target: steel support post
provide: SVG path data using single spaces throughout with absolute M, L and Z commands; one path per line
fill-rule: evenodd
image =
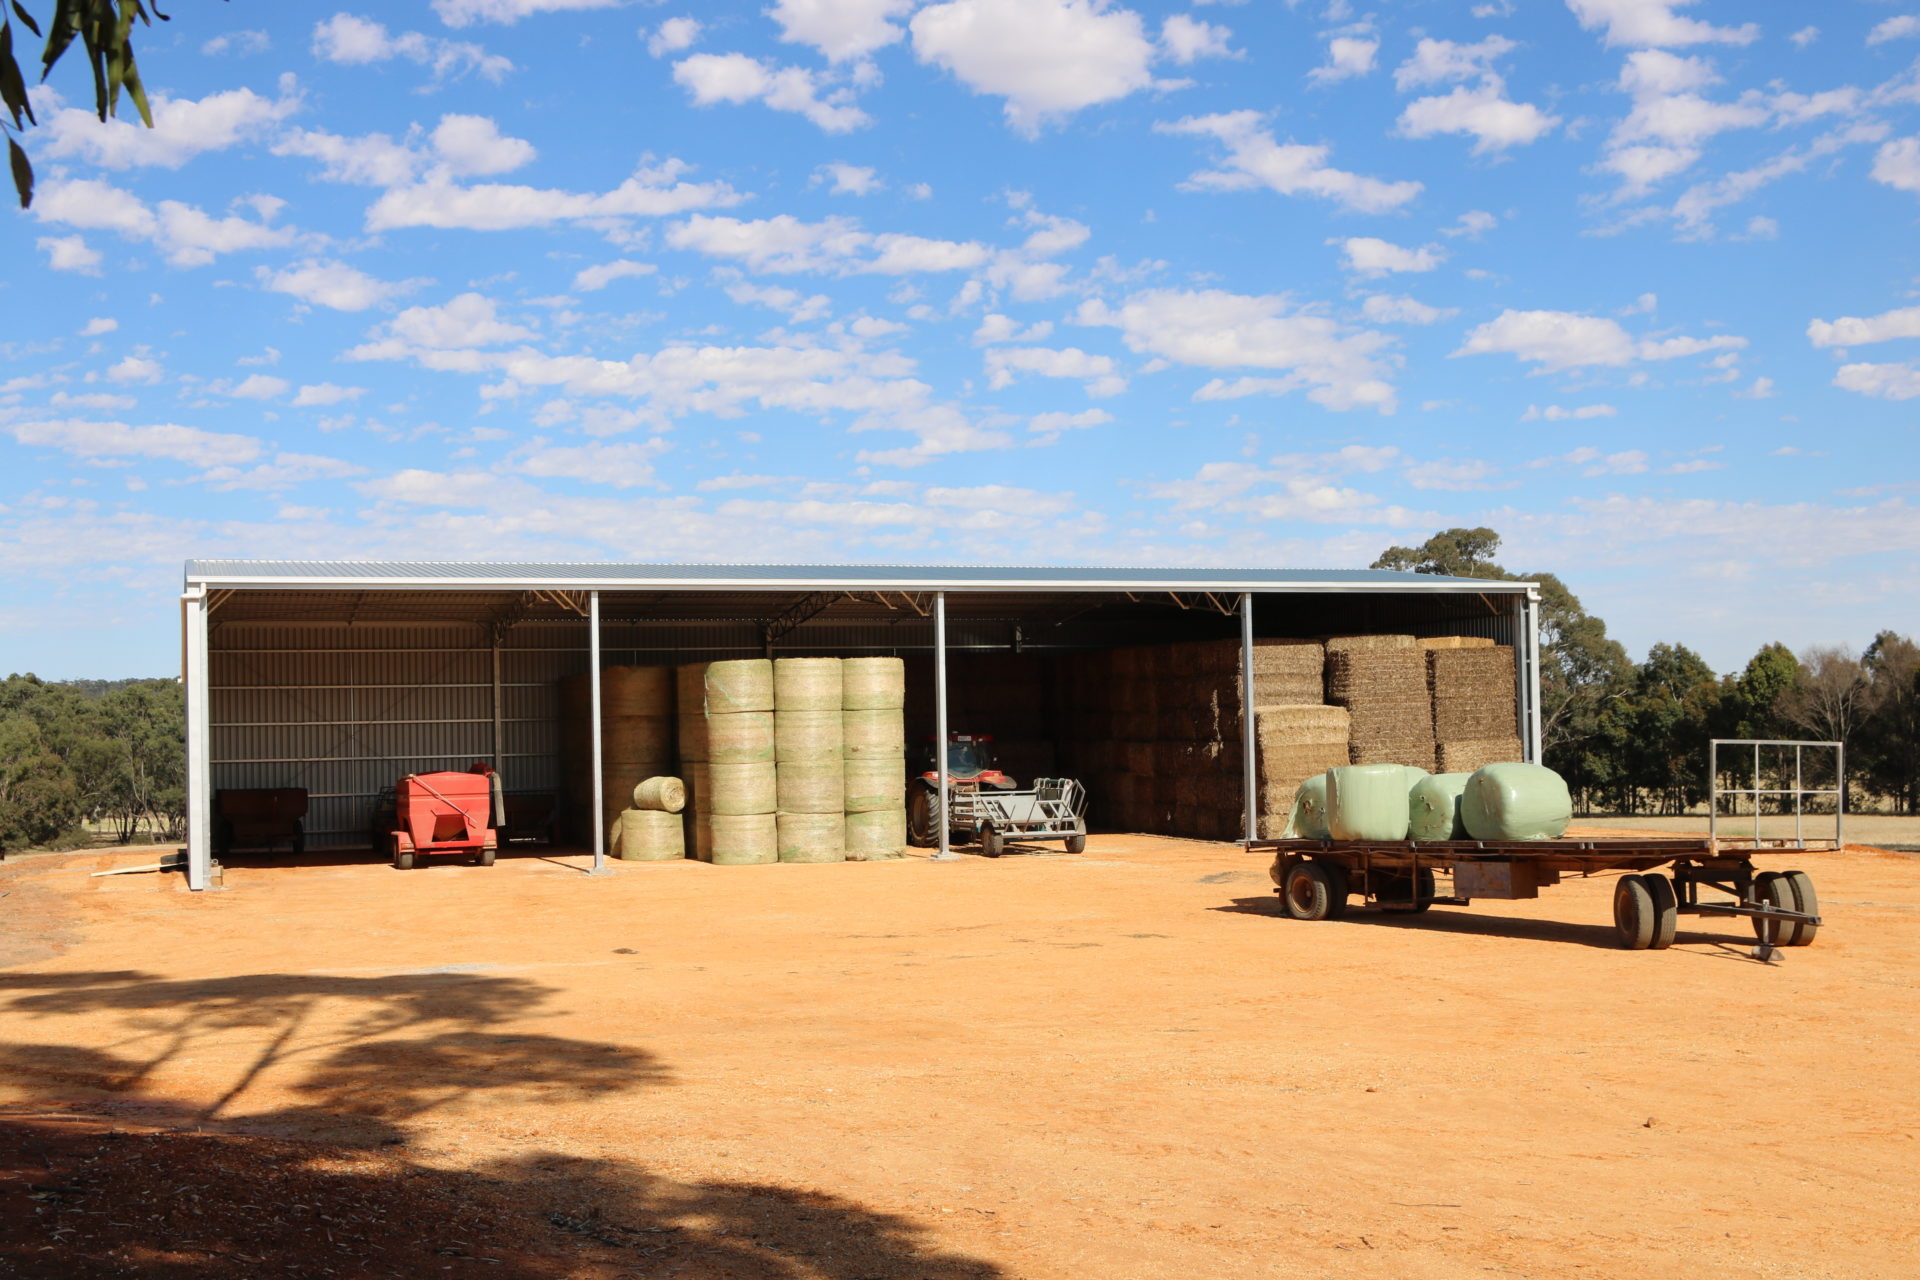
M 211 750 L 209 672 L 209 604 L 205 589 L 196 589 L 183 596 L 185 654 L 183 663 L 186 688 L 188 888 L 195 891 L 210 889 L 212 881 L 210 756 Z
M 947 681 L 946 606 L 944 592 L 936 592 L 934 602 L 936 746 L 937 788 L 933 812 L 938 834 L 938 850 L 931 858 L 941 861 L 958 861 L 958 856 L 951 851 L 948 815 L 949 777 L 948 744 L 949 737 Z
M 502 656 L 499 636 L 497 631 L 492 638 L 491 653 L 492 704 L 492 765 L 496 772 L 501 772 L 504 753 L 503 710 L 502 701 Z
M 1244 838 L 1250 842 L 1259 838 L 1259 816 L 1257 788 L 1257 729 L 1255 711 L 1254 640 L 1252 608 L 1253 594 L 1249 592 L 1242 594 L 1240 602 L 1242 652 L 1241 659 L 1243 727 L 1243 794 Z
M 1526 761 L 1537 764 L 1543 764 L 1542 722 L 1543 714 L 1541 691 L 1539 632 L 1539 600 L 1536 592 L 1529 591 L 1526 606 L 1526 623 L 1524 641 L 1528 674 L 1528 721 L 1523 739 L 1526 750 Z
M 604 792 L 600 612 L 600 596 L 597 590 L 589 593 L 590 717 L 592 776 L 592 802 L 593 856 L 591 874 L 606 874 L 605 855 L 606 850 Z

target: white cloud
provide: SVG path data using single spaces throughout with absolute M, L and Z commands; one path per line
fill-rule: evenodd
M 1419 40 L 1414 53 L 1395 70 L 1395 87 L 1403 92 L 1431 85 L 1465 81 L 1494 74 L 1492 62 L 1518 47 L 1512 40 L 1496 35 L 1472 44 L 1426 38 Z
M 1232 191 L 1247 190 L 1262 186 L 1281 194 L 1315 196 L 1361 212 L 1388 212 L 1418 196 L 1423 185 L 1414 181 L 1388 182 L 1329 167 L 1330 147 L 1278 142 L 1262 125 L 1262 116 L 1250 110 L 1155 124 L 1156 132 L 1212 137 L 1228 150 L 1222 169 L 1197 171 L 1182 184 L 1186 189 Z
M 213 467 L 196 479 L 215 491 L 248 490 L 274 492 L 315 480 L 346 478 L 366 473 L 364 467 L 342 460 L 318 455 L 282 452 L 276 454 L 273 461 L 245 469 L 230 465 Z
M 291 388 L 288 381 L 272 375 L 252 374 L 236 384 L 217 382 L 208 385 L 208 390 L 212 393 L 235 399 L 268 400 L 277 398 Z
M 367 389 L 356 386 L 345 386 L 324 382 L 301 386 L 292 403 L 296 407 L 329 406 L 358 399 Z
M 1392 413 L 1396 405 L 1394 389 L 1386 380 L 1392 366 L 1384 352 L 1392 340 L 1379 332 L 1349 329 L 1330 317 L 1299 308 L 1284 296 L 1245 296 L 1218 290 L 1185 291 L 1168 289 L 1134 293 L 1116 309 L 1097 299 L 1084 302 L 1077 313 L 1078 323 L 1118 327 L 1129 350 L 1186 365 L 1215 369 L 1246 368 L 1283 371 L 1283 376 L 1211 381 L 1196 393 L 1196 399 L 1221 399 L 1304 390 L 1313 401 L 1336 411 L 1364 407 Z
M 265 289 L 290 295 L 308 303 L 343 311 L 365 310 L 411 291 L 422 283 L 417 280 L 394 282 L 382 281 L 345 263 L 332 260 L 309 260 L 277 271 L 262 267 L 255 272 Z
M 536 149 L 525 140 L 502 135 L 491 118 L 476 115 L 451 114 L 443 116 L 431 136 L 432 145 L 451 173 L 457 176 L 490 176 L 512 171 L 529 163 L 536 157 Z
M 800 114 L 827 133 L 845 133 L 871 124 L 871 118 L 854 103 L 851 88 L 828 89 L 830 81 L 803 67 L 775 67 L 740 53 L 693 55 L 674 64 L 673 78 L 688 90 L 696 106 L 708 106 L 722 102 L 737 104 L 758 101 L 772 109 Z
M 922 465 L 951 454 L 1013 448 L 1017 440 L 1007 431 L 975 424 L 955 405 L 939 404 L 911 408 L 903 412 L 871 415 L 855 425 L 856 431 L 893 430 L 910 432 L 917 437 L 916 443 L 907 447 L 875 451 L 860 451 L 856 460 L 860 463 L 908 468 Z
M 697 215 L 668 229 L 667 239 L 670 246 L 739 261 L 755 272 L 782 273 L 835 270 L 892 274 L 970 269 L 985 263 L 989 251 L 978 243 L 935 240 L 896 233 L 869 234 L 852 219 L 833 216 L 813 224 L 783 214 L 769 219 L 751 220 Z
M 183 462 L 200 467 L 251 461 L 260 451 L 260 443 L 252 437 L 212 432 L 174 424 L 131 426 L 121 423 L 67 419 L 16 423 L 7 428 L 20 444 L 32 447 L 50 447 L 86 459 L 146 457 Z
M 1480 210 L 1470 210 L 1460 216 L 1453 226 L 1442 228 L 1441 234 L 1451 237 L 1465 236 L 1476 239 L 1486 232 L 1493 229 L 1498 223 L 1498 219 L 1491 213 Z
M 165 368 L 160 362 L 140 354 L 128 355 L 109 368 L 106 375 L 110 380 L 120 383 L 137 383 L 151 385 L 160 382 Z
M 651 56 L 658 58 L 689 48 L 698 40 L 702 30 L 702 23 L 691 17 L 678 17 L 665 20 L 648 36 L 647 49 Z
M 1428 325 L 1458 315 L 1458 308 L 1437 308 L 1404 295 L 1375 294 L 1364 298 L 1361 312 L 1368 321 L 1376 323 L 1399 323 L 1419 325 Z
M 831 313 L 831 300 L 825 295 L 803 295 L 797 291 L 776 286 L 757 286 L 741 280 L 726 285 L 725 291 L 731 300 L 742 305 L 760 305 L 786 314 L 791 323 L 802 324 L 822 319 Z
M 991 313 L 984 316 L 981 323 L 972 336 L 975 346 L 1014 341 L 1031 343 L 1043 340 L 1052 332 L 1053 324 L 1049 321 L 1036 322 L 1025 329 L 1021 329 L 1018 322 L 1003 314 Z
M 1587 366 L 1623 367 L 1638 360 L 1655 361 L 1746 347 L 1746 339 L 1725 334 L 1706 339 L 1684 337 L 1636 340 L 1615 320 L 1571 312 L 1543 310 L 1509 310 L 1472 330 L 1452 356 L 1504 353 L 1540 367 L 1535 372 L 1546 373 Z
M 1655 49 L 1628 54 L 1617 86 L 1633 98 L 1633 110 L 1609 133 L 1601 166 L 1624 179 L 1624 195 L 1637 195 L 1697 162 L 1704 142 L 1727 130 L 1757 127 L 1767 122 L 1771 114 L 1760 91 L 1750 91 L 1734 102 L 1715 102 L 1698 91 L 1719 82 L 1710 62 L 1701 57 L 1683 57 Z
M 162 250 L 171 266 L 190 267 L 210 264 L 218 254 L 288 245 L 297 237 L 293 228 L 275 228 L 234 216 L 216 219 L 198 208 L 173 201 L 163 201 L 151 209 L 137 197 L 100 180 L 50 180 L 36 196 L 32 213 L 41 220 L 87 229 L 113 230 L 128 238 L 150 241 Z
M 1920 137 L 1899 138 L 1888 142 L 1878 148 L 1871 174 L 1875 181 L 1899 190 L 1920 192 Z
M 589 292 L 601 290 L 614 281 L 620 279 L 654 274 L 657 270 L 656 265 L 622 259 L 585 268 L 575 274 L 572 284 L 573 289 Z
M 1758 26 L 1749 22 L 1737 28 L 1718 27 L 1676 14 L 1673 10 L 1691 7 L 1697 0 L 1568 0 L 1568 5 L 1584 30 L 1606 28 L 1605 44 L 1610 47 L 1660 48 L 1705 43 L 1748 44 L 1758 37 Z
M 47 254 L 50 269 L 92 275 L 98 274 L 103 255 L 86 244 L 83 237 L 76 235 L 63 237 L 38 237 L 35 246 Z
M 818 167 L 811 181 L 815 183 L 830 183 L 830 193 L 864 196 L 874 193 L 885 188 L 885 183 L 879 179 L 874 168 L 857 166 L 842 162 L 828 162 Z
M 1832 385 L 1861 394 L 1889 400 L 1906 400 L 1920 397 L 1920 365 L 1908 363 L 1854 363 L 1843 365 L 1836 373 Z
M 1479 154 L 1531 143 L 1557 127 L 1561 120 L 1530 104 L 1514 102 L 1506 97 L 1503 82 L 1497 77 L 1489 77 L 1477 87 L 1457 86 L 1446 95 L 1422 97 L 1408 104 L 1398 119 L 1398 132 L 1416 140 L 1442 134 L 1460 134 L 1476 138 L 1474 153 Z
M 1796 47 L 1804 49 L 1816 41 L 1819 37 L 1819 28 L 1810 25 L 1795 31 L 1788 37 Z
M 1171 502 L 1176 510 L 1239 514 L 1264 522 L 1289 521 L 1401 524 L 1406 514 L 1402 509 L 1383 507 L 1378 496 L 1338 484 L 1326 474 L 1323 459 L 1300 456 L 1278 460 L 1288 465 L 1271 469 L 1247 462 L 1215 462 L 1202 464 L 1191 478 L 1152 486 L 1149 495 Z
M 1920 16 L 1910 15 L 1901 15 L 1888 18 L 1875 25 L 1869 33 L 1866 40 L 1868 47 L 1894 40 L 1920 36 Z
M 1776 395 L 1774 381 L 1769 377 L 1756 377 L 1748 389 L 1741 391 L 1736 391 L 1732 394 L 1737 398 L 1758 400 L 1772 398 Z
M 1543 407 L 1531 404 L 1521 418 L 1522 421 L 1544 420 L 1549 421 L 1583 420 L 1616 416 L 1617 410 L 1614 406 L 1606 404 L 1592 404 L 1567 409 L 1556 404 Z
M 50 399 L 50 404 L 55 408 L 101 411 L 130 409 L 138 402 L 134 396 L 107 393 L 82 393 L 74 394 L 58 391 Z
M 1330 38 L 1327 49 L 1327 62 L 1309 71 L 1308 80 L 1315 85 L 1325 85 L 1369 73 L 1374 69 L 1380 42 L 1377 37 L 1346 35 Z
M 1161 43 L 1169 57 L 1185 66 L 1203 57 L 1236 57 L 1229 44 L 1232 33 L 1225 25 L 1211 24 L 1183 14 L 1175 14 L 1167 17 L 1162 24 Z
M 476 292 L 466 292 L 441 305 L 412 307 L 401 312 L 385 327 L 393 338 L 411 346 L 440 350 L 461 350 L 527 340 L 535 336 L 532 330 L 498 318 L 494 300 Z
M 1805 146 L 1791 147 L 1748 169 L 1732 172 L 1712 181 L 1693 184 L 1675 201 L 1672 212 L 1681 232 L 1686 238 L 1703 239 L 1714 234 L 1713 215 L 1717 210 L 1746 199 L 1765 186 L 1784 177 L 1807 170 L 1817 160 L 1852 145 L 1877 142 L 1885 136 L 1887 126 L 1875 121 L 1863 121 L 1826 133 Z M 1771 239 L 1778 235 L 1778 223 L 1767 217 L 1750 218 L 1746 234 L 1751 239 Z
M 389 187 L 407 183 L 424 166 L 426 158 L 412 147 L 396 142 L 386 134 L 376 133 L 351 138 L 325 132 L 294 129 L 283 133 L 272 146 L 273 155 L 300 156 L 320 161 L 323 167 L 321 177 L 327 181 Z
M 522 473 L 538 477 L 574 479 L 621 489 L 652 486 L 658 483 L 653 460 L 669 449 L 669 443 L 657 437 L 645 441 L 608 444 L 598 442 L 576 446 L 556 446 L 537 441 L 514 465 Z
M 257 136 L 300 108 L 298 93 L 286 92 L 277 100 L 264 98 L 249 89 L 240 88 L 211 94 L 199 100 L 177 99 L 156 92 L 152 98 L 153 128 L 115 117 L 101 122 L 90 109 L 61 108 L 46 119 L 39 145 L 50 158 L 80 160 L 113 170 L 148 166 L 178 169 L 199 154 L 227 149 Z
M 581 220 L 664 216 L 699 208 L 732 206 L 743 198 L 724 182 L 698 184 L 678 181 L 688 166 L 670 159 L 657 165 L 644 165 L 611 192 L 592 194 L 500 184 L 462 186 L 434 177 L 418 184 L 388 190 L 369 208 L 366 217 L 367 230 L 377 231 L 416 226 L 496 231 Z
M 1863 345 L 1898 339 L 1920 337 L 1920 306 L 1889 311 L 1873 317 L 1841 317 L 1831 322 L 1817 319 L 1810 322 L 1806 334 L 1814 347 L 1828 347 Z
M 913 0 L 778 0 L 766 13 L 782 27 L 782 41 L 810 45 L 834 63 L 857 60 L 901 39 L 905 31 L 891 19 L 904 17 L 913 7 Z
M 1092 428 L 1114 422 L 1113 415 L 1104 410 L 1095 408 L 1073 413 L 1058 411 L 1046 412 L 1034 415 L 1029 421 L 1028 432 L 1043 437 L 1043 442 L 1057 437 L 1064 431 Z
M 1429 245 L 1416 249 L 1409 249 L 1374 237 L 1351 237 L 1327 242 L 1342 245 L 1345 264 L 1349 270 L 1366 277 L 1376 277 L 1391 273 L 1424 273 L 1436 269 L 1448 256 L 1439 246 Z
M 506 57 L 493 55 L 477 44 L 444 40 L 417 32 L 403 32 L 395 36 L 383 23 L 341 12 L 314 27 L 311 50 L 317 58 L 342 65 L 366 65 L 400 58 L 431 69 L 437 81 L 475 72 L 498 84 L 514 66 Z
M 117 319 L 105 317 L 97 317 L 89 320 L 80 332 L 81 336 L 90 337 L 97 336 L 116 331 L 120 327 Z
M 1060 349 L 1030 347 L 993 346 L 984 353 L 984 364 L 989 376 L 989 389 L 999 390 L 1013 384 L 1016 373 L 1029 373 L 1048 378 L 1084 380 L 1089 396 L 1102 397 L 1117 394 L 1126 389 L 1127 379 L 1116 373 L 1116 365 L 1112 357 L 1090 354 L 1076 347 Z
M 1045 123 L 1091 106 L 1123 98 L 1152 84 L 1150 66 L 1155 50 L 1135 12 L 1110 7 L 1107 0 L 948 0 L 922 8 L 910 21 L 915 55 L 921 62 L 942 67 L 976 93 L 1003 97 L 1006 121 L 1019 132 L 1033 137 Z
M 432 9 L 448 27 L 460 28 L 478 22 L 511 25 L 526 17 L 539 13 L 589 10 L 618 6 L 623 0 L 433 0 Z
M 242 30 L 223 34 L 208 40 L 201 47 L 201 54 L 208 56 L 219 56 L 229 54 L 244 56 L 262 53 L 272 48 L 269 34 L 262 30 Z

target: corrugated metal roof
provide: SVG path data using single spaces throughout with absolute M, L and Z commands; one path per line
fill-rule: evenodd
M 1048 566 L 890 565 L 765 565 L 530 562 L 526 563 L 197 559 L 186 562 L 186 585 L 218 588 L 475 590 L 596 589 L 603 590 L 840 589 L 910 591 L 943 590 L 1078 590 L 1216 592 L 1261 591 L 1386 591 L 1507 593 L 1526 590 L 1532 583 L 1460 578 L 1382 570 Z

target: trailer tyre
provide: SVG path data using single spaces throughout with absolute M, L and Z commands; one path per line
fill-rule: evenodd
M 1819 915 L 1818 900 L 1811 877 L 1801 871 L 1796 870 L 1783 873 L 1785 879 L 1790 881 L 1799 904 L 1797 910 L 1808 915 Z M 1811 944 L 1817 934 L 1819 926 L 1809 922 L 1798 922 L 1793 938 L 1784 945 L 1804 947 Z
M 497 851 L 496 847 L 488 846 L 481 849 L 478 859 L 479 866 L 488 867 L 495 865 Z
M 990 823 L 983 823 L 978 832 L 980 847 L 985 857 L 998 858 L 1005 852 L 1005 836 Z
M 1754 879 L 1754 896 L 1756 905 L 1769 906 L 1791 911 L 1801 911 L 1800 899 L 1790 873 L 1764 872 Z M 1761 943 L 1781 947 L 1799 945 L 1800 922 L 1754 917 L 1752 922 L 1756 937 Z
M 1655 902 L 1645 877 L 1637 874 L 1621 876 L 1616 885 L 1613 902 L 1615 923 L 1625 947 L 1634 950 L 1651 948 L 1654 939 L 1656 924 Z
M 1087 838 L 1084 821 L 1077 824 L 1075 833 L 1067 837 L 1064 843 L 1064 850 L 1070 854 L 1084 854 L 1086 846 Z
M 1338 862 L 1319 862 L 1328 879 L 1330 897 L 1327 919 L 1340 919 L 1346 915 L 1349 906 L 1350 880 L 1346 868 Z
M 1643 876 L 1653 907 L 1653 935 L 1648 949 L 1667 949 L 1672 945 L 1677 931 L 1678 901 L 1673 883 L 1666 875 L 1648 874 Z
M 1326 866 L 1311 860 L 1295 863 L 1289 870 L 1282 894 L 1288 916 L 1303 921 L 1319 921 L 1331 918 L 1333 907 L 1332 883 Z

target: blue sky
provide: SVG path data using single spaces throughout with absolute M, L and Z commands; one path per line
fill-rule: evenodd
M 138 45 L 160 127 L 94 122 L 84 64 L 70 58 L 38 96 L 36 207 L 13 216 L 0 314 L 0 666 L 66 678 L 173 670 L 180 562 L 190 555 L 1351 566 L 1456 523 L 1495 526 L 1509 567 L 1557 571 L 1633 650 L 1678 639 L 1732 670 L 1763 642 L 1864 644 L 1879 627 L 1915 630 L 1920 551 L 1914 419 L 1920 400 L 1920 10 L 1894 3 L 1736 4 L 1724 0 L 1156 5 L 1070 0 L 790 0 L 734 7 L 589 0 L 451 0 L 338 9 L 238 1 L 180 6 Z

